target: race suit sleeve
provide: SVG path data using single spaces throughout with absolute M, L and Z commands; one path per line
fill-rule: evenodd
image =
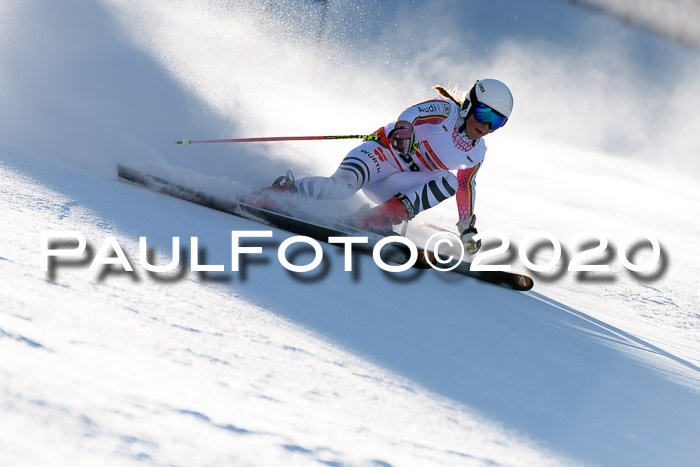
M 412 106 L 404 110 L 400 115 L 397 120 L 403 120 L 411 122 L 415 126 L 426 124 L 436 125 L 441 124 L 449 117 L 450 113 L 458 110 L 456 104 L 443 100 L 435 99 Z
M 457 172 L 458 188 L 455 196 L 458 210 L 459 220 L 470 218 L 474 213 L 475 196 L 476 176 L 477 172 L 481 165 L 480 163 L 475 166 L 470 168 L 460 169 Z

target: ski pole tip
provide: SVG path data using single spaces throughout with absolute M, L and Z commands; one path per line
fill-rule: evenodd
M 182 140 L 176 141 L 176 144 L 180 144 L 184 146 L 190 144 L 190 140 L 183 138 Z

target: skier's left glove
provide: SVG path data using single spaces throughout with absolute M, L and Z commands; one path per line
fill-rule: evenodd
M 478 233 L 475 227 L 476 217 L 477 216 L 473 215 L 466 219 L 462 219 L 457 222 L 457 226 L 459 231 L 461 240 L 466 252 L 470 254 L 474 254 L 481 248 L 481 240 L 474 240 L 474 236 Z
M 413 124 L 410 121 L 400 120 L 395 123 L 394 129 L 388 135 L 391 141 L 391 147 L 400 154 L 408 154 L 413 155 L 415 152 L 414 141 L 415 143 L 415 132 Z

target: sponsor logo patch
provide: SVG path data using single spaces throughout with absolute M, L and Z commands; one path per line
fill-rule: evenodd
M 443 104 L 443 106 L 437 103 L 433 102 L 428 105 L 417 105 L 418 111 L 422 114 L 434 114 L 449 115 L 450 110 L 448 104 Z
M 528 287 L 530 283 L 531 279 L 527 277 L 522 275 L 515 275 L 515 279 L 518 284 L 522 287 Z
M 400 194 L 396 196 L 402 203 L 406 209 L 408 216 L 408 220 L 412 219 L 415 217 L 416 213 L 413 205 L 408 198 L 404 195 Z

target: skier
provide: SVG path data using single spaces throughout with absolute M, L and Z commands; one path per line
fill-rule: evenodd
M 458 230 L 467 252 L 476 254 L 482 242 L 473 239 L 476 233 L 474 209 L 475 177 L 483 162 L 486 148 L 481 139 L 505 124 L 512 111 L 513 99 L 508 87 L 499 80 L 483 79 L 476 82 L 462 103 L 442 86 L 434 86 L 440 97 L 409 107 L 401 113 L 397 121 L 380 128 L 373 135 L 390 140 L 388 145 L 373 141 L 366 141 L 349 152 L 331 177 L 314 176 L 295 180 L 290 172 L 276 180 L 266 191 L 291 193 L 317 199 L 339 199 L 348 197 L 360 190 L 378 205 L 357 216 L 354 222 L 364 228 L 376 230 L 390 230 L 392 226 L 411 219 L 417 214 L 455 195 L 458 211 Z

